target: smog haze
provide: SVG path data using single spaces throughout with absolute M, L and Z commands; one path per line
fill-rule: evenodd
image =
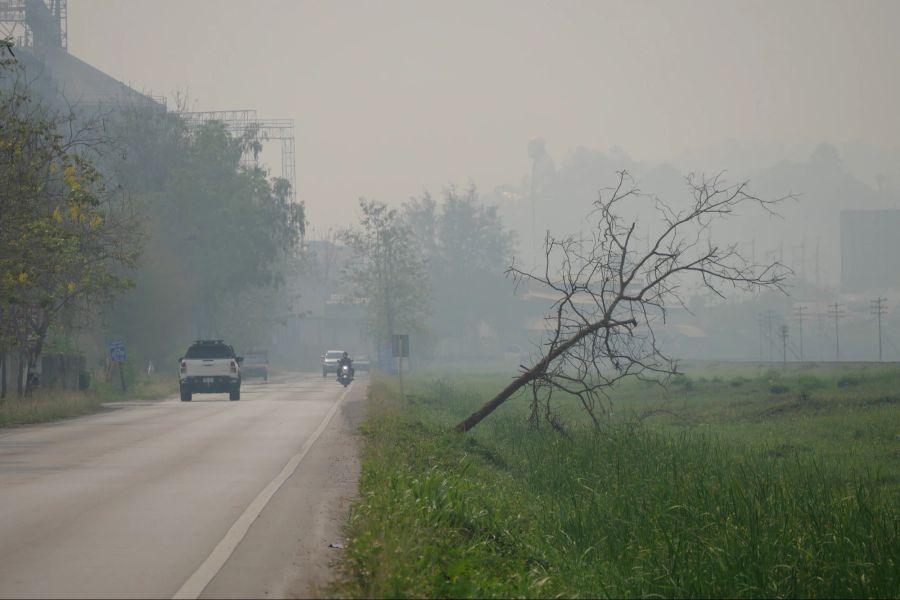
M 80 0 L 69 7 L 69 52 L 138 89 L 165 96 L 187 95 L 190 110 L 256 109 L 261 116 L 295 119 L 297 126 L 297 191 L 314 231 L 343 226 L 357 214 L 356 199 L 365 195 L 395 205 L 426 189 L 437 191 L 451 183 L 473 183 L 487 193 L 499 185 L 520 183 L 532 170 L 525 143 L 533 136 L 542 136 L 558 164 L 577 146 L 604 152 L 616 147 L 637 161 L 676 164 L 682 171 L 728 169 L 741 175 L 786 159 L 805 159 L 820 142 L 889 151 L 896 158 L 900 127 L 900 40 L 900 2 L 454 2 L 355 2 L 111 1 Z M 887 168 L 863 164 L 858 175 L 869 183 Z

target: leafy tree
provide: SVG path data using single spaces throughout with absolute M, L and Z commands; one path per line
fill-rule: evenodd
M 420 198 L 413 198 L 404 205 L 404 217 L 414 234 L 431 276 L 434 308 L 432 323 L 439 336 L 474 338 L 478 322 L 483 321 L 498 329 L 510 330 L 517 325 L 510 310 L 511 287 L 504 276 L 504 270 L 512 256 L 515 241 L 512 233 L 505 229 L 496 208 L 482 203 L 474 186 L 461 190 L 452 186 L 446 190 L 440 204 L 427 192 Z
M 112 335 L 127 339 L 131 353 L 164 360 L 192 334 L 227 336 L 235 343 L 258 339 L 276 323 L 265 309 L 280 306 L 277 296 L 284 272 L 294 268 L 305 226 L 303 203 L 292 203 L 288 181 L 268 178 L 264 171 L 240 165 L 241 154 L 260 149 L 254 131 L 236 140 L 217 122 L 192 131 L 179 116 L 158 106 L 129 104 L 114 107 L 101 117 L 77 117 L 72 110 L 52 114 L 25 87 L 13 59 L 7 59 L 8 46 L 0 47 L 2 101 L 0 140 L 0 318 L 0 355 L 7 349 L 21 351 L 33 366 L 48 334 L 60 327 L 62 314 L 74 328 L 87 322 L 88 313 L 102 317 Z M 135 287 L 109 312 L 104 302 L 132 287 L 128 272 L 136 264 Z M 87 335 L 102 343 L 102 332 Z
M 304 204 L 291 202 L 289 182 L 281 179 L 269 180 L 261 169 L 241 167 L 240 158 L 248 146 L 256 143 L 252 134 L 240 139 L 230 136 L 222 123 L 212 122 L 191 133 L 181 121 L 159 116 L 155 128 L 145 131 L 141 120 L 125 120 L 122 124 L 129 154 L 146 163 L 150 173 L 160 173 L 163 183 L 158 183 L 137 165 L 126 165 L 120 168 L 125 178 L 144 188 L 141 203 L 146 218 L 147 244 L 138 272 L 136 293 L 129 296 L 110 326 L 139 342 L 146 354 L 164 360 L 192 334 L 201 337 L 225 337 L 237 344 L 256 343 L 275 323 L 259 306 L 275 306 L 277 290 L 299 247 L 305 229 Z M 140 146 L 132 149 L 137 133 L 154 138 L 149 146 L 157 149 L 145 157 Z M 157 155 L 168 148 L 182 157 L 174 164 Z
M 30 373 L 36 366 L 51 328 L 60 324 L 60 316 L 111 300 L 132 284 L 123 270 L 133 266 L 136 255 L 136 223 L 121 196 L 105 188 L 103 177 L 91 158 L 103 150 L 102 122 L 79 119 L 74 112 L 53 113 L 33 97 L 15 65 L 0 66 L 5 79 L 0 86 L 0 272 L 0 353 L 14 347 Z
M 380 353 L 393 334 L 422 332 L 429 309 L 429 280 L 412 233 L 398 211 L 378 202 L 360 199 L 362 214 L 359 229 L 348 229 L 341 234 L 341 240 L 353 250 L 354 258 L 347 270 L 358 296 L 367 302 L 370 335 L 379 342 Z
M 110 130 L 118 151 L 106 160 L 106 168 L 119 183 L 138 199 L 150 194 L 163 192 L 173 172 L 187 164 L 192 138 L 185 122 L 177 113 L 167 111 L 164 107 L 151 104 L 140 104 L 132 103 L 119 106 L 108 116 Z M 143 212 L 149 212 L 152 208 L 144 205 Z

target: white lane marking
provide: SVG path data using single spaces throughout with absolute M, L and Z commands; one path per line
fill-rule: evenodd
M 291 458 L 282 470 L 258 495 L 248 506 L 202 564 L 187 580 L 174 595 L 172 599 L 197 599 L 206 587 L 219 571 L 245 536 L 251 526 L 270 500 L 288 478 L 292 475 L 312 446 L 328 425 L 342 402 L 352 387 L 352 382 L 333 405 L 311 437 L 305 442 L 298 453 Z

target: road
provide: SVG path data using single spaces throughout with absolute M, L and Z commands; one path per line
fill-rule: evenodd
M 312 374 L 297 374 L 263 381 L 245 381 L 240 402 L 229 402 L 226 394 L 196 395 L 193 402 L 183 403 L 174 398 L 156 402 L 118 403 L 98 415 L 0 432 L 0 597 L 155 597 L 281 597 L 323 594 L 329 565 L 340 553 L 327 544 L 340 541 L 340 527 L 358 475 L 351 421 L 360 414 L 366 378 L 359 378 L 346 390 L 331 379 Z

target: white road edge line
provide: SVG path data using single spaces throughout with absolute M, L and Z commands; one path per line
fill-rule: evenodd
M 352 388 L 352 383 L 345 390 L 331 408 L 317 429 L 301 448 L 288 462 L 279 474 L 268 484 L 248 506 L 202 564 L 185 582 L 174 595 L 173 599 L 197 599 L 229 558 L 242 540 L 255 520 L 287 479 L 292 475 L 310 449 L 329 424 L 341 403 Z

